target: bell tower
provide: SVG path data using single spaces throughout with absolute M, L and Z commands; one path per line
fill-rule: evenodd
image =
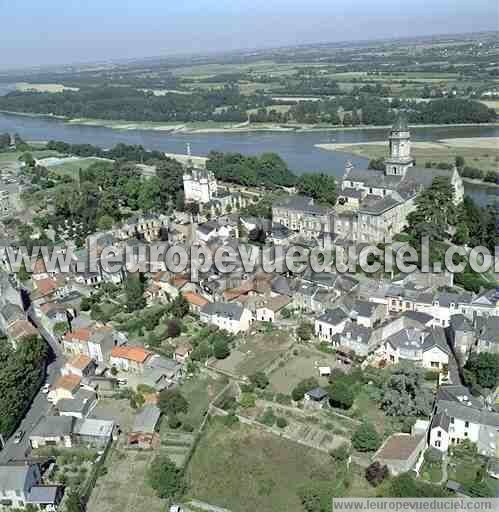
M 389 138 L 390 157 L 385 162 L 385 174 L 387 175 L 404 176 L 408 168 L 414 165 L 414 160 L 411 155 L 411 148 L 410 133 L 407 120 L 403 114 L 399 114 L 395 122 L 392 127 Z

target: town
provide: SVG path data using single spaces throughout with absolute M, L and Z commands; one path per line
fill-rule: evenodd
M 213 510 L 240 510 L 237 497 L 223 489 L 227 480 L 266 510 L 319 510 L 305 504 L 335 496 L 448 496 L 495 497 L 499 421 L 497 384 L 499 309 L 496 288 L 464 289 L 450 272 L 374 274 L 306 271 L 300 274 L 237 270 L 224 274 L 211 267 L 194 281 L 189 274 L 151 268 L 147 273 L 106 272 L 101 257 L 110 246 L 118 252 L 145 244 L 163 254 L 172 246 L 202 247 L 214 253 L 219 247 L 249 245 L 267 248 L 297 244 L 309 251 L 327 243 L 341 245 L 383 242 L 387 236 L 405 244 L 412 215 L 421 214 L 422 196 L 448 184 L 451 206 L 464 203 L 463 182 L 457 169 L 419 169 L 411 155 L 411 130 L 402 113 L 389 131 L 385 169 L 361 169 L 348 163 L 336 191 L 336 202 L 317 201 L 317 188 L 307 195 L 295 186 L 273 187 L 269 218 L 259 212 L 268 198 L 265 186 L 247 186 L 217 178 L 210 160 L 184 155 L 166 161 L 177 170 L 178 193 L 183 195 L 182 207 L 171 201 L 163 212 L 153 213 L 120 205 L 123 221 L 116 223 L 108 216 L 87 233 L 69 216 L 52 225 L 58 200 L 53 198 L 31 213 L 23 207 L 24 190 L 35 187 L 39 196 L 68 181 L 43 166 L 46 148 L 33 148 L 16 134 L 5 138 L 4 155 L 22 153 L 22 158 L 2 168 L 2 221 L 6 232 L 2 247 L 20 247 L 44 240 L 62 254 L 73 248 L 70 273 L 49 269 L 42 258 L 16 272 L 5 250 L 0 275 L 0 328 L 4 335 L 0 352 L 2 363 L 0 502 L 5 509 L 114 511 L 129 506 L 158 510 Z M 131 158 L 126 165 L 146 184 L 161 172 L 153 163 L 146 166 Z M 90 253 L 96 255 L 97 272 L 79 272 L 79 261 L 87 261 Z M 84 175 L 103 162 L 95 162 L 80 173 L 75 186 L 85 188 Z M 52 142 L 49 149 L 71 153 L 71 146 Z M 112 176 L 113 163 L 102 168 Z
M 137 1 L 73 2 L 24 0 L 3 5 L 0 70 L 0 512 L 338 512 L 342 510 L 499 510 L 499 57 L 498 3 L 490 0 L 424 2 L 289 0 L 258 2 L 199 0 L 192 2 Z

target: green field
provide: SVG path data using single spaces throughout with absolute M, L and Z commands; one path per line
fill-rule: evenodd
M 48 165 L 48 169 L 52 171 L 61 176 L 67 176 L 74 177 L 78 170 L 84 170 L 86 169 L 95 163 L 104 161 L 102 159 L 96 158 L 80 158 L 78 159 L 72 159 L 60 164 L 49 166 Z M 109 162 L 113 162 L 110 159 Z
M 189 412 L 185 415 L 180 415 L 181 420 L 189 423 L 196 428 L 200 425 L 208 409 L 210 403 L 223 388 L 227 383 L 226 379 L 222 377 L 216 378 L 210 376 L 206 374 L 201 374 L 192 379 L 187 381 L 180 387 L 180 391 L 189 403 Z
M 456 156 L 461 156 L 465 158 L 465 165 L 479 168 L 485 171 L 492 170 L 497 170 L 499 159 L 499 148 L 468 147 L 464 146 L 460 147 L 436 143 L 419 143 L 417 142 L 412 144 L 411 154 L 415 157 L 418 167 L 424 167 L 426 161 L 439 162 L 454 163 Z M 371 144 L 342 144 L 337 150 L 365 157 L 375 159 L 388 156 L 388 143 L 373 143 Z
M 300 490 L 315 487 L 319 481 L 329 490 L 339 495 L 344 493 L 344 468 L 332 464 L 327 454 L 294 443 L 257 429 L 242 425 L 237 425 L 231 428 L 225 427 L 219 419 L 213 419 L 197 447 L 187 471 L 187 476 L 190 486 L 189 496 L 217 506 L 225 507 L 234 512 L 302 512 L 303 508 L 298 494 Z

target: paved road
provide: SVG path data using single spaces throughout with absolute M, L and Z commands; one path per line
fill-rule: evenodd
M 24 437 L 19 444 L 14 444 L 12 438 L 7 441 L 5 447 L 0 453 L 0 463 L 4 463 L 10 460 L 17 460 L 26 458 L 29 454 L 30 450 L 28 438 L 34 427 L 42 417 L 46 416 L 51 406 L 47 399 L 47 395 L 39 392 L 34 399 L 27 413 L 18 428 L 18 431 L 22 429 L 25 433 Z M 47 368 L 45 383 L 53 384 L 58 377 L 64 362 L 61 348 L 59 344 L 39 323 L 34 313 L 31 309 L 28 313 L 29 316 L 39 328 L 40 334 L 47 342 L 51 346 L 54 356 Z

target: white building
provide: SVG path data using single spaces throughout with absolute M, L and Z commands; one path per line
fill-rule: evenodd
M 253 320 L 253 316 L 250 310 L 244 308 L 238 304 L 232 303 L 208 303 L 200 310 L 200 321 L 215 325 L 220 328 L 234 334 L 247 331 L 250 327 Z
M 405 328 L 387 338 L 383 346 L 384 356 L 389 363 L 394 364 L 404 361 L 412 362 L 425 368 L 436 371 L 441 371 L 448 366 L 449 362 L 450 350 L 447 344 L 445 334 L 442 328 L 437 327 L 423 330 L 415 327 Z
M 203 204 L 211 202 L 217 194 L 217 182 L 213 173 L 208 171 L 205 169 L 201 170 L 193 169 L 191 171 L 184 174 L 183 179 L 185 202 L 193 202 Z
M 335 335 L 343 332 L 346 323 L 349 317 L 341 308 L 336 308 L 332 310 L 328 310 L 322 315 L 315 320 L 314 328 L 315 334 L 321 341 L 332 343 Z
M 429 445 L 445 453 L 447 452 L 450 446 L 458 444 L 465 440 L 475 443 L 479 454 L 491 457 L 496 456 L 497 436 L 499 429 L 499 414 L 490 412 L 484 409 L 478 409 L 464 396 L 460 402 L 447 400 L 441 400 L 437 402 L 436 408 L 431 423 Z
M 21 465 L 4 465 L 0 466 L 0 510 L 2 510 L 3 506 L 16 509 L 23 509 L 28 502 L 31 489 L 41 481 L 41 476 L 39 466 L 35 464 L 25 464 Z

